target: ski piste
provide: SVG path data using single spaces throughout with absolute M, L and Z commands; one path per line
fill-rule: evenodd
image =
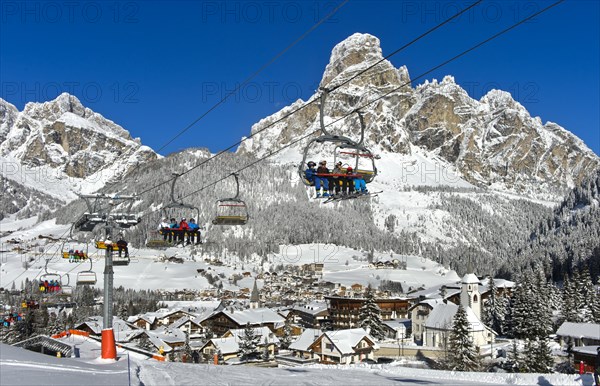
M 329 198 L 322 203 L 324 204 L 336 201 L 340 201 L 359 198 L 372 197 L 379 196 L 377 195 L 381 193 L 384 191 L 375 191 L 377 192 L 361 193 L 355 193 L 347 195 L 342 195 L 327 197 Z

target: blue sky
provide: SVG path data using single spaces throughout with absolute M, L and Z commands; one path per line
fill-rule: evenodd
M 213 152 L 225 148 L 249 133 L 252 124 L 300 98 L 308 99 L 317 88 L 333 46 L 355 32 L 371 33 L 380 39 L 385 56 L 471 2 L 464 1 L 381 1 L 350 0 L 331 19 L 320 26 L 223 104 L 166 147 L 166 143 L 215 104 L 221 98 L 311 27 L 342 1 L 120 1 L 85 1 L 79 2 L 27 1 L 0 1 L 0 96 L 22 109 L 26 102 L 51 100 L 64 91 L 73 93 L 88 107 L 121 125 L 144 143 L 165 154 L 191 146 L 209 147 Z M 494 87 L 508 91 L 535 116 L 558 123 L 582 138 L 589 147 L 600 155 L 600 29 L 600 2 L 593 0 L 568 0 L 553 9 L 418 81 L 451 75 L 476 99 Z M 395 66 L 407 65 L 412 78 L 551 3 L 547 1 L 504 1 L 485 1 L 472 11 L 391 58 Z

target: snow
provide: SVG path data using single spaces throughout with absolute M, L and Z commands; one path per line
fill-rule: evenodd
M 304 351 L 308 351 L 309 346 L 313 344 L 316 340 L 322 333 L 320 330 L 316 329 L 306 328 L 302 333 L 295 341 L 290 344 L 289 349 L 292 350 Z
M 588 323 L 582 323 L 564 322 L 559 328 L 556 333 L 557 336 L 571 337 L 579 339 L 584 338 L 595 340 L 600 340 L 600 324 Z
M 330 331 L 323 333 L 338 349 L 340 353 L 349 355 L 355 352 L 353 348 L 357 346 L 360 342 L 362 340 L 366 338 L 372 342 L 376 341 L 368 335 L 367 331 L 362 328 L 355 328 L 353 329 L 347 329 L 334 331 Z M 374 349 L 379 349 L 378 345 L 375 343 L 373 344 Z
M 0 345 L 0 382 L 3 386 L 16 385 L 124 385 L 131 384 L 158 385 L 237 385 L 255 384 L 292 385 L 399 385 L 447 384 L 452 385 L 532 385 L 536 384 L 557 385 L 593 385 L 592 374 L 578 375 L 548 374 L 520 374 L 464 372 L 444 371 L 402 367 L 400 361 L 387 365 L 360 365 L 338 366 L 312 365 L 293 368 L 263 368 L 251 366 L 223 366 L 161 362 L 153 360 L 145 360 L 143 355 L 129 353 L 130 366 L 128 370 L 128 356 L 126 351 L 118 349 L 119 361 L 109 361 L 93 359 L 99 355 L 99 343 L 92 340 L 72 336 L 68 339 L 81 349 L 81 358 L 57 358 L 5 345 Z

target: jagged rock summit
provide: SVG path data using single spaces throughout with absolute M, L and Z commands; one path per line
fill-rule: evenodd
M 109 182 L 118 180 L 138 164 L 156 159 L 158 155 L 151 149 L 141 144 L 139 139 L 133 139 L 125 129 L 88 108 L 84 107 L 76 96 L 63 93 L 54 100 L 42 103 L 27 103 L 21 112 L 13 105 L 0 98 L 0 158 L 5 165 L 10 165 L 3 169 L 3 179 L 12 180 L 11 185 L 17 190 L 31 189 L 43 193 L 63 202 L 67 202 L 75 198 L 77 193 L 93 193 Z
M 325 108 L 325 121 L 331 133 L 358 139 L 360 134 L 357 116 L 351 113 L 358 108 L 363 111 L 366 123 L 365 144 L 380 154 L 409 156 L 417 149 L 424 151 L 431 160 L 442 160 L 455 168 L 463 179 L 474 185 L 525 194 L 551 196 L 557 199 L 600 166 L 600 160 L 580 139 L 557 124 L 551 122 L 543 123 L 539 117 L 532 117 L 526 109 L 507 92 L 493 89 L 479 100 L 472 99 L 452 76 L 445 76 L 442 81 L 428 80 L 413 88 L 407 67 L 396 68 L 387 60 L 383 60 L 379 39 L 371 35 L 355 33 L 334 47 L 320 86 L 335 90 L 329 94 Z M 306 101 L 300 100 L 252 126 L 253 137 L 242 144 L 237 151 L 261 156 L 319 128 L 318 92 Z M 308 139 L 295 145 L 279 157 L 289 162 L 293 155 L 302 151 Z M 306 104 L 310 105 L 260 133 L 255 133 Z M 347 115 L 343 121 L 331 123 Z

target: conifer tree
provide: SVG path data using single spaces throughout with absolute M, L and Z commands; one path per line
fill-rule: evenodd
M 152 343 L 147 333 L 143 332 L 141 335 L 137 344 L 140 348 L 147 351 L 152 352 L 156 350 L 155 346 Z
M 530 368 L 533 372 L 542 373 L 548 373 L 552 372 L 554 362 L 548 342 L 548 338 L 541 338 L 535 340 L 534 345 L 534 349 L 532 355 L 534 359 L 534 363 Z
M 366 299 L 359 312 L 359 326 L 367 330 L 370 335 L 376 339 L 383 339 L 385 336 L 385 328 L 381 316 L 381 311 L 375 301 L 374 292 L 371 286 L 369 285 L 366 292 Z
M 469 324 L 465 309 L 460 305 L 453 319 L 453 326 L 449 338 L 449 366 L 452 370 L 463 371 L 474 371 L 478 369 L 480 365 L 478 354 L 476 349 L 469 334 Z
M 291 343 L 292 341 L 292 331 L 290 323 L 290 321 L 286 319 L 284 326 L 282 338 L 281 336 L 280 341 L 280 345 L 282 349 L 287 349 Z
M 504 332 L 505 320 L 507 312 L 507 300 L 499 295 L 498 290 L 492 277 L 489 277 L 488 283 L 489 289 L 489 297 L 483 308 L 483 322 L 498 334 L 503 336 Z
M 506 360 L 503 365 L 504 370 L 514 373 L 520 372 L 522 370 L 523 366 L 520 354 L 519 353 L 517 345 L 516 340 L 513 339 L 510 351 Z
M 252 328 L 248 322 L 244 330 L 244 335 L 242 335 L 239 343 L 239 347 L 241 355 L 241 360 L 247 360 L 254 359 L 260 356 L 259 346 L 260 342 L 260 336 L 256 334 L 253 328 Z

